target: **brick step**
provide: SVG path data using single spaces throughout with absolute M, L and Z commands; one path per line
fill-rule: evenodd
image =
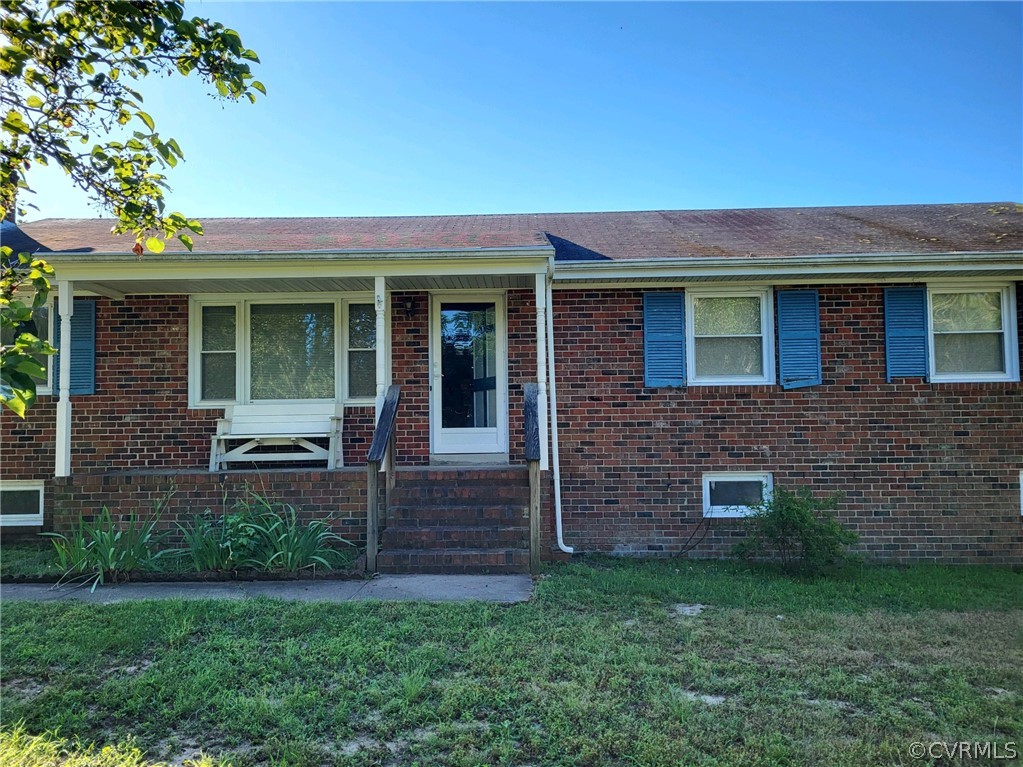
M 509 482 L 515 483 L 528 481 L 528 472 L 526 467 L 512 467 L 497 469 L 459 469 L 429 468 L 408 468 L 398 467 L 395 472 L 396 481 L 400 483 L 432 482 L 469 485 L 474 484 L 486 486 Z
M 382 550 L 377 555 L 378 572 L 389 573 L 479 574 L 494 573 L 519 573 L 528 571 L 528 549 L 510 548 L 493 549 L 460 548 L 456 549 L 422 549 Z
M 464 503 L 466 504 L 402 504 L 394 505 L 389 509 L 386 520 L 386 524 L 401 527 L 446 526 L 482 527 L 528 525 L 528 503 L 520 504 L 499 504 L 485 505 Z
M 381 549 L 456 549 L 469 548 L 488 549 L 511 548 L 528 546 L 529 535 L 527 526 L 479 526 L 424 525 L 420 526 L 388 526 L 381 535 Z
M 528 485 L 519 486 L 510 484 L 485 486 L 455 486 L 442 483 L 435 484 L 397 484 L 392 492 L 392 504 L 421 504 L 425 505 L 446 504 L 472 504 L 489 505 L 515 503 L 528 503 L 529 497 Z

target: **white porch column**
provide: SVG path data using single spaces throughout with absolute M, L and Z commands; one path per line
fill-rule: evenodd
M 69 476 L 71 472 L 71 415 L 72 411 L 70 398 L 71 344 L 72 333 L 71 322 L 74 306 L 73 295 L 74 283 L 69 280 L 58 281 L 58 302 L 61 344 L 62 350 L 60 355 L 58 376 L 59 384 L 59 399 L 56 408 L 55 443 L 55 476 L 60 477 Z
M 546 341 L 547 313 L 549 309 L 547 303 L 546 274 L 535 274 L 535 294 L 537 347 L 536 351 L 537 365 L 539 433 L 541 448 L 540 470 L 545 470 L 549 469 L 548 452 L 547 389 L 547 345 Z
M 375 420 L 379 420 L 383 402 L 386 394 L 388 377 L 387 353 L 386 318 L 387 301 L 386 282 L 386 277 L 378 276 L 375 280 L 375 328 L 376 336 L 375 340 L 376 362 L 376 413 Z

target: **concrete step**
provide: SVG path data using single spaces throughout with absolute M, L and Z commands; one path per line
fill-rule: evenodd
M 456 574 L 517 573 L 528 572 L 528 549 L 511 548 L 482 549 L 478 548 L 457 548 L 453 549 L 386 549 L 378 552 L 377 563 L 378 571 L 384 573 L 433 573 Z
M 381 536 L 381 549 L 450 549 L 473 548 L 483 549 L 528 547 L 529 543 L 528 527 L 516 526 L 472 525 L 466 526 L 443 525 L 395 526 L 387 526 Z

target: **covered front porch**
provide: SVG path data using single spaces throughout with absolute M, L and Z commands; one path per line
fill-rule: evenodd
M 73 396 L 73 354 L 60 355 L 54 377 L 54 476 L 96 468 L 76 459 L 76 409 L 92 410 L 111 390 L 122 389 L 132 367 L 146 365 L 169 329 L 159 327 L 169 301 L 187 310 L 187 327 L 176 326 L 175 348 L 184 361 L 185 387 L 175 387 L 176 405 L 187 414 L 182 431 L 207 430 L 210 448 L 207 464 L 211 471 L 252 468 L 274 462 L 315 464 L 331 470 L 366 463 L 367 433 L 377 422 L 388 385 L 399 384 L 404 394 L 396 432 L 396 461 L 401 465 L 507 465 L 521 462 L 523 383 L 537 381 L 540 413 L 546 413 L 551 251 L 549 247 L 462 252 L 324 253 L 298 258 L 275 253 L 130 257 L 90 255 L 88 264 L 66 255 L 51 256 L 59 277 L 52 333 L 75 340 L 74 313 L 83 300 L 95 300 L 96 398 Z M 114 328 L 128 310 L 137 315 L 131 365 L 107 365 L 125 354 L 123 330 Z M 132 454 L 106 461 L 106 469 L 159 469 L 169 464 L 151 452 L 142 464 Z M 541 443 L 547 445 L 547 417 L 540 419 Z
M 59 275 L 51 331 L 75 343 L 83 301 L 94 318 L 94 392 L 76 395 L 71 384 L 82 354 L 61 354 L 55 370 L 52 403 L 54 462 L 47 503 L 51 528 L 65 529 L 94 506 L 139 511 L 171 485 L 179 490 L 173 520 L 204 507 L 229 509 L 228 499 L 261 485 L 315 517 L 331 516 L 338 531 L 378 553 L 380 570 L 412 572 L 519 572 L 540 559 L 530 526 L 539 527 L 539 472 L 548 467 L 547 400 L 551 252 L 537 251 L 455 254 L 326 254 L 304 261 L 262 254 L 193 258 L 185 254 L 135 259 L 92 257 L 88 266 L 63 255 L 52 259 Z M 389 387 L 401 392 L 385 459 L 373 464 L 369 451 Z M 534 396 L 533 493 L 526 458 L 525 389 Z

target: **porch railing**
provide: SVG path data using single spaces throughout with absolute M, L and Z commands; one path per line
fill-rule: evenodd
M 531 574 L 537 575 L 540 570 L 540 501 L 541 497 L 540 470 L 541 451 L 539 427 L 538 388 L 537 383 L 526 383 L 524 387 L 524 405 L 525 457 L 528 465 L 530 494 L 529 509 L 529 564 Z
M 367 471 L 367 516 L 366 565 L 368 573 L 375 573 L 380 531 L 379 476 L 382 465 L 385 472 L 384 495 L 384 508 L 389 509 L 394 485 L 395 455 L 394 449 L 396 416 L 400 398 L 400 387 L 392 384 L 387 390 L 368 454 Z

